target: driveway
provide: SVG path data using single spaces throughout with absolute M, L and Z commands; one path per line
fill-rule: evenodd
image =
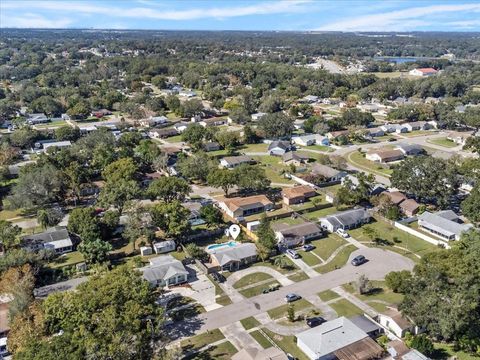
M 254 316 L 273 308 L 285 304 L 284 298 L 287 293 L 296 293 L 305 298 L 349 282 L 357 280 L 362 273 L 372 280 L 382 280 L 390 271 L 412 270 L 414 266 L 414 261 L 393 252 L 377 248 L 365 248 L 354 251 L 351 255 L 348 263 L 342 268 L 307 280 L 282 287 L 278 291 L 253 297 L 200 315 L 185 322 L 174 323 L 170 328 L 170 335 L 174 338 L 189 336 L 222 327 L 250 316 Z M 350 264 L 351 259 L 360 254 L 364 255 L 369 261 L 364 265 L 355 267 Z

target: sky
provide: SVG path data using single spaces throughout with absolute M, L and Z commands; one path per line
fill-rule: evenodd
M 480 0 L 449 0 L 439 1 L 405 0 L 401 1 L 393 0 L 271 0 L 127 0 L 80 0 L 72 1 L 60 0 L 54 1 L 32 0 L 0 0 L 0 27 L 33 28 L 78 28 L 125 29 L 194 30 L 266 30 L 291 31 L 480 31 Z

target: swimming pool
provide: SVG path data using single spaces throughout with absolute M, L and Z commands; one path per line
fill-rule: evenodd
M 213 253 L 220 248 L 230 247 L 234 247 L 237 246 L 237 242 L 233 241 L 217 244 L 208 245 L 206 248 L 206 251 L 210 253 Z

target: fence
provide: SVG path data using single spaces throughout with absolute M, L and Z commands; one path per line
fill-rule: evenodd
M 445 242 L 440 240 L 438 240 L 434 239 L 428 236 L 427 235 L 413 229 L 398 222 L 395 222 L 394 225 L 396 227 L 403 231 L 404 231 L 421 239 L 435 245 L 440 245 L 448 249 L 451 247 Z

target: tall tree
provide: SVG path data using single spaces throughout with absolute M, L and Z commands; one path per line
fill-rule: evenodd
M 190 213 L 190 211 L 181 205 L 179 201 L 176 200 L 171 202 L 155 204 L 151 209 L 151 213 L 154 225 L 158 226 L 161 230 L 165 232 L 166 236 L 179 238 L 179 240 L 182 240 L 183 236 L 187 234 L 190 230 L 190 224 L 188 220 Z
M 15 245 L 19 243 L 19 236 L 21 232 L 21 228 L 16 225 L 14 225 L 10 222 L 5 220 L 0 220 L 0 246 L 1 244 L 6 251 L 11 248 Z
M 175 177 L 162 177 L 152 181 L 149 186 L 147 192 L 148 196 L 152 199 L 160 199 L 165 202 L 170 202 L 176 200 L 183 201 L 187 195 L 191 192 L 191 188 L 187 181 L 181 178 Z
M 207 180 L 209 185 L 215 187 L 221 188 L 224 192 L 227 197 L 229 192 L 235 185 L 236 185 L 238 181 L 236 172 L 226 169 L 222 169 L 214 168 L 208 175 Z

